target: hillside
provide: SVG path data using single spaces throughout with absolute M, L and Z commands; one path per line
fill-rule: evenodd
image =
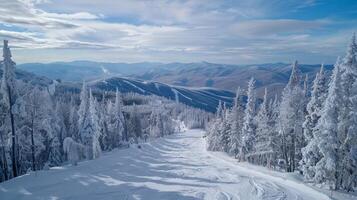
M 166 64 L 160 63 L 134 63 L 130 64 L 126 63 L 108 63 L 85 61 L 75 61 L 73 62 L 63 62 L 43 64 L 35 63 L 24 64 L 17 66 L 21 69 L 29 71 L 39 75 L 50 77 L 52 79 L 61 79 L 65 81 L 82 81 L 84 76 L 88 80 L 94 80 L 100 78 L 106 78 L 116 76 L 124 76 L 165 83 L 171 85 L 195 87 L 211 87 L 219 89 L 228 90 L 234 92 L 238 86 L 245 88 L 248 81 L 253 76 L 257 81 L 256 85 L 258 94 L 261 96 L 265 87 L 269 89 L 271 95 L 279 94 L 288 81 L 289 75 L 291 71 L 291 65 L 284 63 L 272 63 L 252 65 L 233 65 L 209 63 L 205 62 L 195 63 L 170 63 Z M 310 83 L 311 83 L 320 67 L 320 64 L 312 65 L 300 64 L 300 69 L 303 74 L 308 74 Z M 332 65 L 324 65 L 328 72 L 332 69 Z
M 227 106 L 231 105 L 234 94 L 233 92 L 211 88 L 205 87 L 207 88 L 180 87 L 153 81 L 145 81 L 138 79 L 119 77 L 112 77 L 112 78 L 93 80 L 89 82 L 89 86 L 93 88 L 96 92 L 101 94 L 106 91 L 114 91 L 118 88 L 119 91 L 123 93 L 127 93 L 131 92 L 146 95 L 155 95 L 163 97 L 197 108 L 212 112 L 215 111 L 219 101 L 226 102 Z M 50 87 L 54 86 L 54 81 L 49 78 L 25 71 L 21 69 L 16 69 L 16 77 L 24 82 L 43 87 Z M 70 92 L 79 93 L 82 82 L 64 82 L 56 82 L 56 91 L 59 96 L 64 92 Z M 2 75 L 2 70 L 0 67 L 0 78 Z
M 227 106 L 231 106 L 232 100 L 235 94 L 229 91 L 222 90 L 218 90 L 213 88 L 201 88 L 183 87 L 170 85 L 157 82 L 143 81 L 138 79 L 119 77 L 112 77 L 112 78 L 96 80 L 91 81 L 87 84 L 95 91 L 101 92 L 106 91 L 114 91 L 118 88 L 119 92 L 125 93 L 132 92 L 145 95 L 155 95 L 164 97 L 187 105 L 206 110 L 207 111 L 214 112 L 220 100 L 223 102 L 226 102 Z M 63 83 L 57 86 L 58 91 L 62 92 L 66 91 L 79 92 L 80 86 L 81 88 L 81 83 Z

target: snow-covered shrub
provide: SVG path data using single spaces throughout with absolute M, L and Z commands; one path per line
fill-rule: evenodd
M 84 146 L 81 144 L 74 141 L 71 137 L 68 137 L 64 139 L 63 144 L 63 150 L 65 154 L 67 154 L 68 159 L 71 163 L 73 165 L 77 165 L 78 161 L 83 157 Z

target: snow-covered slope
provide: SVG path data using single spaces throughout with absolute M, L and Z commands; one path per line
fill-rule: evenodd
M 106 91 L 115 91 L 117 87 L 120 92 L 133 92 L 146 95 L 153 95 L 162 96 L 183 103 L 187 105 L 206 110 L 207 111 L 214 112 L 218 105 L 219 101 L 225 102 L 227 106 L 231 106 L 233 99 L 235 94 L 229 91 L 221 90 L 212 88 L 204 87 L 197 88 L 176 86 L 157 82 L 145 81 L 142 80 L 124 77 L 113 77 L 103 80 L 99 80 L 91 81 L 89 84 L 90 87 Z
M 17 65 L 19 68 L 42 76 L 46 76 L 52 79 L 60 79 L 64 81 L 82 81 L 84 77 L 86 80 L 91 79 L 96 79 L 109 76 L 107 74 L 119 76 L 127 76 L 175 85 L 194 87 L 200 87 L 207 86 L 226 90 L 235 91 L 238 86 L 246 89 L 247 83 L 252 76 L 258 80 L 256 87 L 258 96 L 262 97 L 265 86 L 269 89 L 271 97 L 280 93 L 288 81 L 291 70 L 291 63 L 272 63 L 245 65 L 232 65 L 203 62 L 191 63 L 152 63 L 148 62 L 140 63 L 112 63 L 85 61 L 72 61 L 74 62 L 38 63 L 30 63 Z M 309 81 L 311 82 L 320 68 L 320 64 L 303 64 L 299 66 L 303 74 L 309 74 Z M 326 70 L 331 70 L 333 65 L 325 65 Z
M 144 81 L 139 79 L 135 79 L 126 77 L 112 77 L 110 78 L 94 80 L 87 83 L 90 88 L 95 92 L 99 92 L 101 94 L 105 91 L 116 91 L 116 89 L 123 93 L 136 93 L 144 95 L 154 95 L 164 97 L 168 99 L 174 100 L 192 107 L 199 108 L 211 112 L 215 112 L 218 105 L 219 101 L 225 102 L 227 106 L 231 107 L 235 94 L 229 91 L 206 87 L 187 87 L 177 86 L 151 81 Z M 79 93 L 82 83 L 77 83 L 63 82 L 57 86 L 56 91 L 60 93 L 70 92 Z
M 95 160 L 82 162 L 77 166 L 68 166 L 52 168 L 48 171 L 42 171 L 22 176 L 0 184 L 0 200 L 37 199 L 71 199 L 82 200 L 98 199 L 102 200 L 109 199 L 150 199 L 154 200 L 163 199 L 217 199 L 221 200 L 228 199 L 265 199 L 270 200 L 274 199 L 327 200 L 328 196 L 291 178 L 271 173 L 264 169 L 246 164 L 238 164 L 232 159 L 222 154 L 207 152 L 204 147 L 205 142 L 202 136 L 204 132 L 200 130 L 190 130 L 183 133 L 170 136 L 166 138 L 160 138 L 144 145 L 140 148 L 133 147 L 128 149 L 110 152 Z

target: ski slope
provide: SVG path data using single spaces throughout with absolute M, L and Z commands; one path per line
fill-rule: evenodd
M 329 197 L 297 181 L 269 173 L 261 168 L 248 165 L 237 164 L 235 160 L 219 153 L 213 153 L 205 151 L 205 142 L 202 136 L 204 132 L 200 130 L 189 130 L 185 132 L 158 139 L 143 145 L 139 148 L 134 147 L 122 150 L 116 150 L 105 154 L 96 160 L 80 162 L 78 166 L 68 166 L 52 168 L 47 171 L 41 171 L 22 176 L 0 184 L 0 200 L 41 199 L 55 200 L 60 199 L 87 200 L 103 200 L 110 199 L 121 200 L 142 199 L 163 200 L 167 199 L 180 200 L 206 199 L 211 200 L 252 200 L 256 199 L 277 200 L 327 200 Z

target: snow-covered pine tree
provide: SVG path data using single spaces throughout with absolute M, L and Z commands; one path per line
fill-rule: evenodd
M 80 130 L 83 126 L 83 124 L 86 120 L 86 118 L 88 118 L 89 99 L 88 90 L 85 81 L 83 81 L 82 89 L 80 95 L 80 104 L 78 110 L 78 126 Z
M 99 139 L 102 133 L 101 132 L 100 123 L 99 125 L 98 108 L 97 101 L 93 96 L 91 89 L 90 88 L 89 99 L 89 111 L 91 127 L 92 134 L 91 132 L 92 148 L 92 159 L 94 159 L 99 157 L 101 153 L 101 148 L 100 144 Z
M 240 148 L 241 148 L 241 142 L 242 132 L 244 113 L 243 91 L 239 86 L 236 91 L 236 95 L 234 99 L 234 105 L 233 105 L 231 113 L 229 122 L 230 124 L 230 130 L 229 137 L 230 135 L 229 144 L 229 149 L 228 153 L 236 158 L 238 157 Z
M 347 191 L 351 191 L 357 188 L 357 82 L 356 80 L 352 86 L 350 101 L 351 99 L 352 108 L 349 114 L 350 127 L 349 127 L 346 135 L 342 142 L 341 149 L 343 158 L 342 159 L 341 181 L 341 188 Z
M 221 149 L 221 145 L 220 141 L 221 137 L 221 129 L 223 121 L 224 120 L 222 116 L 223 108 L 222 102 L 220 100 L 219 103 L 217 107 L 217 110 L 215 118 L 213 122 L 207 132 L 206 139 L 206 148 L 207 150 L 216 151 L 220 151 Z
M 142 127 L 140 118 L 138 109 L 136 104 L 134 104 L 132 110 L 131 108 L 130 115 L 128 125 L 128 136 L 132 143 L 137 143 L 139 138 L 142 136 Z
M 80 100 L 81 100 L 78 111 L 78 120 L 79 134 L 81 138 L 81 142 L 85 147 L 85 156 L 88 160 L 92 158 L 91 152 L 92 144 L 92 130 L 90 118 L 89 107 L 89 99 L 88 90 L 85 82 L 83 82 L 83 84 L 80 96 Z
M 119 147 L 123 140 L 125 124 L 124 117 L 122 110 L 122 104 L 121 93 L 120 95 L 118 88 L 116 91 L 115 101 L 114 104 L 110 102 L 108 104 L 108 115 L 107 119 L 109 140 L 112 142 L 112 147 Z
M 229 109 L 226 106 L 226 104 L 224 104 L 223 115 L 223 119 L 219 129 L 220 129 L 219 141 L 220 151 L 227 152 L 229 152 L 230 136 L 230 129 L 231 131 L 230 122 L 231 114 Z
M 256 124 L 254 120 L 254 119 L 256 112 L 256 108 L 255 110 L 256 104 L 255 83 L 254 77 L 253 79 L 252 77 L 248 83 L 247 96 L 248 97 L 247 102 L 245 109 L 245 113 L 242 131 L 242 147 L 240 151 L 240 157 L 239 155 L 240 160 L 246 160 L 249 156 L 249 155 L 253 150 L 253 146 L 256 128 Z
M 310 92 L 309 89 L 309 79 L 308 74 L 305 74 L 305 78 L 303 84 L 303 95 L 304 99 L 303 106 L 302 104 L 304 111 L 303 109 L 303 114 L 305 117 L 308 113 L 307 109 L 307 105 L 309 101 Z M 307 144 L 305 143 L 302 145 L 304 146 Z
M 49 154 L 48 160 L 49 166 L 59 166 L 62 162 L 61 144 L 57 136 L 55 136 L 52 140 L 51 142 Z
M 280 106 L 277 94 L 276 94 L 273 100 L 272 98 L 269 105 L 270 110 L 269 119 L 269 123 L 270 128 L 268 140 L 268 144 L 267 144 L 272 152 L 267 159 L 267 167 L 272 168 L 276 166 L 277 156 L 280 148 L 279 143 L 279 129 L 278 125 Z
M 272 155 L 274 153 L 270 142 L 270 138 L 272 134 L 274 127 L 272 127 L 272 124 L 270 120 L 271 116 L 271 111 L 269 106 L 268 97 L 267 98 L 268 92 L 266 87 L 265 90 L 263 101 L 257 114 L 256 117 L 257 126 L 255 139 L 254 144 L 254 152 L 252 156 L 251 160 L 253 163 L 266 166 Z
M 219 100 L 217 109 L 216 110 L 216 118 L 222 118 L 224 113 L 223 114 L 224 107 L 223 109 L 223 104 L 221 100 Z
M 325 66 L 321 65 L 320 71 L 317 73 L 313 83 L 310 101 L 308 102 L 306 110 L 307 110 L 307 115 L 305 116 L 305 120 L 303 124 L 305 141 L 306 141 L 306 146 L 302 150 L 302 156 L 301 165 L 302 169 L 305 179 L 310 180 L 314 179 L 315 173 L 315 166 L 317 162 L 321 159 L 321 153 L 319 152 L 317 139 L 314 135 L 314 132 L 317 131 L 316 126 L 319 119 L 321 115 L 321 111 L 324 102 L 326 98 L 328 88 L 327 87 L 327 79 L 324 71 L 324 67 Z
M 68 135 L 66 126 L 66 122 L 68 119 L 68 114 L 67 112 L 69 111 L 63 100 L 56 100 L 58 101 L 52 103 L 50 98 L 48 103 L 50 104 L 54 104 L 55 108 L 56 109 L 52 110 L 51 117 L 52 118 L 50 124 L 51 122 L 51 126 L 54 136 L 53 134 L 52 138 L 57 137 L 60 142 L 60 149 L 62 152 L 62 142 Z
M 15 62 L 10 58 L 12 57 L 10 49 L 8 46 L 8 41 L 4 39 L 3 52 L 3 59 L 2 63 L 3 69 L 3 74 L 1 86 L 2 101 L 1 102 L 6 109 L 6 114 L 9 121 L 9 125 L 2 128 L 6 132 L 8 128 L 11 132 L 11 158 L 12 176 L 14 177 L 18 176 L 18 154 L 17 149 L 18 149 L 16 141 L 17 141 L 16 129 L 15 120 L 15 115 L 13 112 L 13 107 L 15 106 L 18 95 L 16 84 L 15 73 Z
M 355 105 L 356 101 L 357 92 L 356 87 L 357 83 L 357 48 L 356 37 L 354 33 L 352 38 L 347 50 L 346 56 L 342 60 L 341 65 L 341 78 L 342 90 L 343 92 L 341 96 L 342 100 L 343 101 L 339 118 L 339 135 L 338 135 L 340 143 L 339 155 L 341 162 L 340 161 L 341 167 L 340 176 L 337 184 L 337 188 L 341 187 L 345 190 L 352 190 L 357 181 L 350 178 L 356 178 L 357 164 L 357 154 L 356 150 L 357 142 L 357 131 L 356 120 L 357 106 Z
M 81 144 L 74 141 L 71 137 L 68 137 L 64 139 L 63 146 L 63 150 L 65 154 L 66 154 L 68 159 L 71 163 L 73 165 L 77 165 L 77 162 L 82 159 L 83 152 L 86 151 L 86 147 Z
M 71 100 L 69 104 L 69 111 L 70 109 L 69 118 L 69 131 L 68 135 L 74 139 L 76 141 L 80 141 L 80 136 L 78 126 L 79 128 L 79 123 L 78 107 L 73 97 L 71 97 Z
M 170 113 L 166 111 L 167 112 L 164 112 L 162 117 L 163 123 L 163 131 L 164 135 L 169 135 L 174 133 L 176 128 L 175 129 L 176 124 L 174 120 L 173 119 L 173 115 L 172 117 Z M 197 119 L 197 124 L 202 124 L 202 118 L 198 118 L 200 119 Z
M 333 187 L 337 188 L 337 183 L 339 170 L 338 163 L 340 159 L 338 153 L 338 149 L 340 145 L 338 135 L 338 129 L 340 106 L 342 105 L 341 96 L 342 89 L 341 80 L 340 64 L 338 60 L 334 67 L 332 76 L 329 85 L 328 94 L 325 102 L 321 111 L 321 116 L 316 127 L 314 134 L 318 143 L 318 147 L 322 157 L 316 165 L 315 169 L 315 173 L 314 180 L 319 183 L 326 183 Z
M 301 88 L 300 81 L 300 77 L 297 62 L 296 60 L 292 66 L 292 70 L 289 81 L 282 93 L 282 98 L 280 106 L 279 119 L 279 131 L 280 139 L 281 153 L 280 157 L 285 160 L 285 167 L 287 172 L 293 172 L 296 167 L 296 161 L 301 159 L 301 149 L 304 143 L 303 139 L 303 135 L 302 126 L 304 119 L 304 108 L 305 96 Z
M 157 114 L 154 110 L 150 115 L 149 124 L 149 132 L 150 136 L 155 137 L 160 137 L 160 130 L 158 124 L 159 124 Z
M 93 159 L 99 156 L 101 151 L 99 142 L 100 132 L 96 107 L 96 101 L 93 96 L 91 91 L 88 96 L 88 90 L 84 81 L 80 97 L 81 99 L 81 103 L 78 111 L 79 119 L 78 121 L 79 125 L 79 131 L 81 138 L 82 143 L 85 147 L 85 157 L 88 159 Z

